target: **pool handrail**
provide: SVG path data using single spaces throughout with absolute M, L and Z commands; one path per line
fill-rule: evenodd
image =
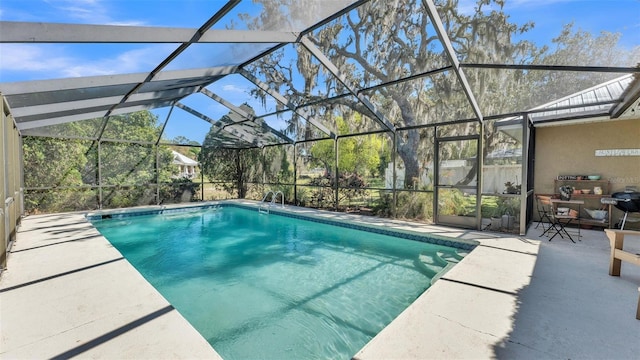
M 264 213 L 269 214 L 270 210 L 270 207 L 276 204 L 277 199 L 277 195 L 280 194 L 281 196 L 281 207 L 284 208 L 284 194 L 280 191 L 275 191 L 269 190 L 264 196 L 258 209 L 260 213 Z M 271 194 L 271 198 L 270 202 L 266 203 L 266 199 L 270 196 Z

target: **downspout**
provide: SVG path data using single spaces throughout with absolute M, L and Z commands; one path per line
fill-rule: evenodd
M 101 162 L 101 140 L 97 139 L 97 168 L 98 202 L 98 209 L 102 209 L 103 205 L 103 194 L 102 183 Z
M 392 218 L 396 218 L 397 214 L 397 188 L 396 184 L 397 176 L 396 169 L 397 163 L 396 165 L 397 157 L 397 133 L 392 131 L 392 193 L 391 214 Z
M 522 149 L 522 162 L 521 171 L 522 169 L 521 177 L 520 208 L 519 235 L 524 235 L 526 234 L 528 214 L 528 198 L 530 194 L 528 185 L 529 175 L 528 177 L 529 169 L 529 153 L 530 131 L 528 118 L 528 114 L 521 115 L 522 127 L 522 141 L 521 145 Z
M 484 153 L 484 145 L 485 123 L 479 120 L 479 125 L 480 131 L 477 148 L 477 168 L 476 201 L 476 226 L 477 230 L 482 230 L 482 216 L 481 209 L 482 201 L 483 179 Z
M 296 145 L 297 147 L 297 142 L 293 142 L 293 155 L 294 167 L 293 171 L 294 179 L 293 183 L 294 189 L 293 187 L 294 193 L 294 205 L 298 206 L 299 202 L 298 203 L 297 190 L 297 150 Z
M 155 162 L 156 192 L 156 205 L 160 205 L 161 201 L 160 196 L 160 186 L 159 165 L 159 146 L 156 142 L 155 149 L 156 160 Z
M 334 152 L 335 160 L 334 175 L 335 181 L 334 185 L 335 189 L 335 195 L 334 193 L 335 199 L 335 203 L 334 210 L 338 212 L 339 190 L 338 180 L 339 178 L 339 170 L 338 161 L 339 155 L 338 157 L 339 146 L 338 142 L 339 136 L 334 137 Z

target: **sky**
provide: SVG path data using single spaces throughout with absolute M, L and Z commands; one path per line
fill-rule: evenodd
M 70 77 L 149 72 L 176 48 L 177 44 L 0 44 L 0 92 L 2 82 L 26 81 Z M 121 25 L 158 26 L 197 28 L 227 2 L 222 0 L 0 0 L 0 21 L 17 21 Z M 506 0 L 505 9 L 511 21 L 521 24 L 532 20 L 535 24 L 534 28 L 522 37 L 540 44 L 551 44 L 551 39 L 558 35 L 564 24 L 574 22 L 574 28 L 597 34 L 603 31 L 621 33 L 620 45 L 626 47 L 640 46 L 640 0 Z M 229 44 L 200 44 L 186 52 L 167 68 L 167 70 L 218 66 L 234 62 Z M 202 143 L 210 124 L 176 108 L 172 113 L 165 132 L 168 139 L 180 135 Z M 207 88 L 238 106 L 246 101 L 258 110 L 263 106 L 248 94 L 251 84 L 239 75 L 230 75 Z M 209 118 L 217 119 L 227 113 L 228 109 L 203 95 L 199 94 L 185 99 L 184 104 L 202 109 Z M 220 29 L 230 25 L 233 18 L 238 25 L 238 13 L 255 13 L 260 10 L 252 6 L 252 1 L 246 0 L 213 27 Z M 260 50 L 252 44 L 234 48 L 233 55 L 247 60 Z M 472 11 L 475 0 L 460 0 L 460 8 Z M 161 121 L 165 120 L 170 109 L 159 109 L 154 111 Z M 313 0 L 343 7 L 344 0 Z M 271 100 L 266 109 L 256 111 L 263 114 L 276 106 Z M 277 128 L 282 126 L 276 122 L 270 125 Z M 307 14 L 308 18 L 324 14 Z

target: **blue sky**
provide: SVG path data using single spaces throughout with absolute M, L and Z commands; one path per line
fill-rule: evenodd
M 176 48 L 175 44 L 0 44 L 0 82 L 24 81 L 68 77 L 148 72 Z M 160 26 L 197 28 L 227 2 L 221 0 L 0 0 L 0 19 L 8 21 L 27 21 L 96 24 Z M 550 44 L 552 38 L 558 35 L 564 24 L 574 21 L 575 27 L 596 34 L 605 31 L 622 33 L 620 45 L 627 47 L 640 46 L 640 0 L 507 0 L 506 10 L 510 15 L 510 21 L 521 24 L 532 20 L 537 26 L 523 37 L 539 44 Z M 193 50 L 167 69 L 182 69 L 221 65 L 230 62 L 232 57 L 221 57 L 219 53 L 228 54 L 228 45 L 207 44 Z M 196 141 L 201 141 L 211 125 L 179 109 L 175 109 L 166 129 L 166 136 L 170 139 L 180 134 Z M 246 101 L 257 109 L 261 108 L 260 103 L 248 95 L 249 84 L 240 75 L 232 75 L 208 88 L 238 106 Z M 217 120 L 229 110 L 200 94 L 184 101 L 186 105 L 206 109 L 206 115 Z M 252 1 L 246 1 L 214 28 L 222 28 L 240 12 L 254 13 L 260 10 L 252 6 Z M 462 9 L 473 9 L 474 0 L 460 0 Z M 256 49 L 245 45 L 241 52 L 248 59 Z M 161 121 L 165 120 L 168 109 L 155 110 Z M 334 0 L 322 0 L 328 3 L 341 3 Z M 275 107 L 272 101 L 267 107 Z

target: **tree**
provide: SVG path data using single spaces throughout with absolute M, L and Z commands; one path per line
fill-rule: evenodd
M 293 146 L 272 146 L 263 148 L 265 182 L 283 184 L 290 184 L 294 182 L 293 164 L 289 161 L 293 158 L 292 150 L 293 152 Z
M 69 188 L 79 187 L 85 184 L 83 176 L 88 174 L 88 183 L 95 183 L 95 165 L 91 171 L 85 171 L 87 162 L 96 161 L 89 150 L 91 142 L 74 140 L 37 137 L 23 137 L 23 151 L 25 188 L 34 190 L 26 191 L 25 202 L 26 211 L 32 212 L 50 211 L 54 212 L 76 210 L 83 209 L 93 201 L 95 205 L 95 195 L 81 190 L 70 191 Z
M 363 92 L 395 126 L 407 129 L 397 133 L 397 152 L 404 166 L 406 179 L 418 179 L 425 165 L 433 160 L 433 147 L 417 126 L 476 117 L 452 69 L 440 71 L 450 65 L 437 34 L 431 30 L 430 20 L 422 1 L 369 1 L 309 34 L 309 40 L 323 52 L 346 80 L 360 89 L 432 71 L 430 75 Z M 582 32 L 573 33 L 566 28 L 555 41 L 559 48 L 539 47 L 529 41 L 514 41 L 515 36 L 529 31 L 534 25 L 530 22 L 519 25 L 511 22 L 503 9 L 506 0 L 478 0 L 472 14 L 460 12 L 457 0 L 436 1 L 439 14 L 459 60 L 466 63 L 551 64 L 589 65 L 589 60 L 603 56 L 609 66 L 621 63 L 615 59 L 617 37 L 606 33 L 597 38 Z M 265 79 L 272 89 L 287 95 L 295 105 L 322 100 L 332 94 L 346 93 L 344 85 L 334 77 L 302 46 L 289 45 L 251 64 L 250 69 Z M 566 72 L 551 82 L 537 71 L 464 68 L 464 72 L 472 85 L 483 115 L 496 115 L 525 110 L 550 100 L 549 93 L 541 94 L 538 89 L 548 90 L 547 84 L 558 85 L 569 76 Z M 249 28 L 267 28 L 276 19 L 284 19 L 307 10 L 306 2 L 262 0 L 263 11 L 256 17 L 243 16 Z M 341 97 L 324 106 L 327 112 L 355 111 L 372 116 L 364 106 L 352 97 Z M 499 131 L 491 123 L 485 127 L 484 155 L 500 145 Z M 476 131 L 473 122 L 439 128 L 440 136 L 453 136 Z M 567 82 L 576 90 L 594 85 L 593 78 L 567 81 L 562 88 L 567 90 Z M 356 124 L 348 122 L 350 132 L 362 131 Z M 315 119 L 327 121 L 335 120 L 335 116 Z M 264 98 L 264 93 L 256 91 L 254 95 Z M 335 123 L 329 123 L 329 129 L 338 128 Z M 597 49 L 587 50 L 591 44 Z
M 375 175 L 379 168 L 381 161 L 381 153 L 384 152 L 382 135 L 371 135 L 339 138 L 339 143 L 338 170 L 342 173 L 356 173 L 365 176 Z M 311 161 L 323 166 L 328 174 L 332 174 L 335 167 L 335 160 L 334 143 L 330 140 L 319 141 L 314 143 L 309 150 L 311 157 Z M 349 134 L 350 131 L 347 122 L 341 117 L 336 117 L 335 121 L 337 125 L 339 134 Z M 359 122 L 357 115 L 353 122 Z
M 234 188 L 237 189 L 239 198 L 245 198 L 248 190 L 248 184 L 252 182 L 262 182 L 261 176 L 263 172 L 263 167 L 261 149 L 257 148 L 230 148 L 221 146 L 221 142 L 227 137 L 221 127 L 214 124 L 210 129 L 206 136 L 199 156 L 199 160 L 203 172 L 211 182 L 219 181 L 226 182 L 222 184 L 226 191 L 231 192 Z M 218 124 L 233 122 L 231 117 L 234 113 L 230 111 L 219 120 Z M 243 106 L 245 110 L 253 114 L 253 109 L 249 106 L 245 104 Z M 228 139 L 235 142 L 233 138 Z
M 540 64 L 567 65 L 612 66 L 630 67 L 636 65 L 640 56 L 640 45 L 630 49 L 621 48 L 619 44 L 620 33 L 601 32 L 598 36 L 580 29 L 575 29 L 573 22 L 564 26 L 560 34 L 552 40 L 556 49 L 547 48 L 541 57 Z M 533 75 L 530 83 L 535 85 L 544 84 L 545 94 L 543 101 L 549 99 L 558 99 L 576 92 L 607 81 L 619 76 L 619 74 L 586 72 L 547 72 Z
M 197 141 L 191 140 L 186 137 L 182 136 L 177 136 L 171 140 L 171 143 L 174 144 L 189 145 L 187 146 L 171 145 L 170 148 L 175 151 L 192 159 L 197 159 L 201 150 L 201 146 Z
M 131 114 L 114 116 L 110 117 L 102 138 L 107 139 L 119 139 L 146 142 L 140 144 L 105 140 L 101 145 L 101 157 L 102 179 L 103 183 L 114 185 L 139 185 L 155 183 L 156 177 L 156 157 L 154 144 L 157 140 L 161 129 L 157 124 L 157 116 L 148 111 L 140 111 Z M 164 182 L 168 181 L 175 170 L 172 164 L 173 157 L 169 149 L 159 147 L 159 181 Z
M 76 140 L 25 136 L 23 140 L 25 185 L 28 190 L 26 202 L 29 211 L 59 211 L 82 210 L 94 208 L 96 204 L 95 190 L 89 188 L 97 185 L 101 179 L 100 185 L 133 186 L 134 190 L 119 193 L 116 188 L 106 187 L 103 198 L 108 205 L 121 206 L 131 206 L 137 204 L 148 188 L 148 184 L 156 184 L 156 170 L 161 182 L 169 180 L 174 169 L 171 152 L 166 149 L 159 148 L 159 167 L 156 168 L 155 142 L 159 133 L 156 117 L 147 110 L 127 115 L 109 117 L 102 138 L 113 140 L 101 140 L 99 145 L 97 140 Z M 53 135 L 73 134 L 88 138 L 96 135 L 97 124 L 104 124 L 104 119 L 94 119 L 80 122 L 60 124 L 49 128 Z M 112 139 L 125 139 L 149 142 L 151 144 L 144 144 L 120 142 Z M 28 191 L 38 187 L 45 188 L 53 187 L 53 190 Z M 100 149 L 100 176 L 98 176 L 98 145 Z
M 237 189 L 239 198 L 245 198 L 247 194 L 249 182 L 260 182 L 259 176 L 261 172 L 261 150 L 256 148 L 246 149 L 237 149 L 223 148 L 212 146 L 206 146 L 210 141 L 211 130 L 205 139 L 204 144 L 199 160 L 202 165 L 202 170 L 211 182 L 221 181 L 226 182 L 221 185 L 230 193 L 233 189 Z
M 60 140 L 60 139 L 40 137 L 24 137 L 23 149 L 25 178 L 25 187 L 29 188 L 40 187 L 65 186 L 73 186 L 82 185 L 83 182 L 80 169 L 86 164 L 87 160 L 86 153 L 89 143 L 78 141 Z
M 427 26 L 430 21 L 419 0 L 401 2 L 371 1 L 311 34 L 310 39 L 330 60 L 351 83 L 363 87 L 396 80 L 447 66 L 446 57 L 442 54 L 437 35 Z M 430 76 L 379 88 L 366 94 L 395 126 L 413 128 L 401 132 L 397 138 L 398 153 L 403 162 L 407 179 L 418 178 L 423 171 L 420 158 L 434 156 L 429 152 L 420 154 L 421 141 L 420 132 L 414 126 L 473 117 L 467 98 L 456 84 L 455 76 L 450 70 Z M 501 5 L 502 1 L 479 1 L 475 13 L 470 16 L 459 13 L 457 1 L 441 1 L 439 6 L 445 27 L 455 38 L 456 49 L 462 58 L 474 60 L 482 57 L 511 58 L 516 54 L 523 58 L 534 48 L 523 42 L 511 43 L 512 34 L 528 30 L 529 24 L 519 27 L 508 22 L 505 14 L 495 11 L 485 14 L 481 6 L 493 3 Z M 332 76 L 328 76 L 304 48 L 298 46 L 297 51 L 298 61 L 286 63 L 280 50 L 254 65 L 253 70 L 258 72 L 276 89 L 288 93 L 295 103 L 321 99 L 322 95 L 315 96 L 311 91 L 321 84 L 325 87 L 325 93 L 344 92 L 344 86 Z M 264 12 L 250 23 L 250 27 L 259 27 L 283 8 L 271 1 L 263 1 Z M 345 98 L 334 102 L 365 114 L 369 114 L 362 103 Z M 304 86 L 296 87 L 294 79 L 287 75 L 297 72 L 305 78 Z M 296 12 L 295 8 L 305 4 L 287 3 L 287 11 Z M 465 126 L 452 127 L 452 131 L 465 131 Z M 350 131 L 356 127 L 350 123 Z
M 171 141 L 171 143 L 176 144 L 190 145 L 193 144 L 198 145 L 200 144 L 195 141 L 193 141 L 184 136 L 175 136 Z

